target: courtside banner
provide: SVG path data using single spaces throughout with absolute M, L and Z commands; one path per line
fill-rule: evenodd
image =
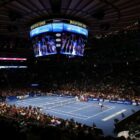
M 124 104 L 131 105 L 133 103 L 130 101 L 124 101 Z
M 124 100 L 118 100 L 117 103 L 120 104 L 124 104 Z
M 115 100 L 109 100 L 109 102 L 113 103 L 117 103 L 117 101 Z
M 8 101 L 16 100 L 18 98 L 15 96 L 9 96 L 5 99 Z
M 88 98 L 88 101 L 99 101 L 99 98 Z

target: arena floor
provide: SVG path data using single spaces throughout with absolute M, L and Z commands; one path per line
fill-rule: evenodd
M 69 97 L 47 96 L 40 96 L 38 97 L 34 97 L 21 100 L 10 101 L 9 104 L 14 104 L 18 106 L 27 106 L 31 105 L 33 106 L 40 107 L 42 112 L 46 114 L 54 115 L 54 116 L 65 119 L 69 119 L 73 118 L 75 121 L 91 126 L 94 124 L 92 123 L 96 124 L 97 127 L 102 129 L 105 135 L 114 135 L 113 131 L 114 129 L 114 119 L 116 118 L 120 120 L 122 120 L 127 117 L 133 114 L 134 113 L 133 111 L 138 112 L 136 111 L 140 110 L 140 106 L 129 105 L 114 103 L 109 103 L 108 101 L 103 103 L 104 107 L 102 109 L 101 107 L 98 103 L 98 101 L 93 101 L 85 102 L 75 101 L 75 98 Z M 123 112 L 124 116 L 123 118 L 122 114 Z

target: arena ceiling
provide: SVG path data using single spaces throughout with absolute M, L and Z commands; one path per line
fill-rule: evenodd
M 132 24 L 138 20 L 140 19 L 140 0 L 0 0 L 0 35 L 7 36 L 16 36 L 29 37 L 29 29 L 30 25 L 34 23 L 43 19 L 58 18 L 68 18 L 77 20 L 83 22 L 88 25 L 90 35 L 90 39 L 91 38 L 96 35 L 104 33 L 108 33 L 113 31 L 117 31 L 122 29 Z

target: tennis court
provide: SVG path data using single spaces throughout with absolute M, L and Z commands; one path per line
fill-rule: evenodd
M 36 107 L 40 107 L 42 112 L 46 114 L 54 115 L 54 116 L 65 119 L 72 119 L 72 118 L 76 121 L 86 125 L 91 126 L 94 124 L 92 123 L 96 124 L 96 126 L 102 129 L 105 135 L 113 135 L 114 123 L 114 119 L 116 118 L 120 120 L 121 120 L 133 114 L 134 113 L 132 110 L 138 111 L 140 108 L 139 106 L 128 105 L 113 103 L 109 103 L 108 101 L 103 103 L 103 109 L 98 103 L 98 101 L 92 101 L 84 102 L 76 101 L 76 99 L 72 97 L 68 97 L 50 96 L 41 96 L 39 97 L 35 97 L 29 98 L 22 100 L 18 100 L 10 102 L 8 103 L 13 104 L 14 104 L 18 106 L 27 106 L 31 105 Z M 122 113 L 126 114 L 125 115 L 125 117 L 122 117 Z

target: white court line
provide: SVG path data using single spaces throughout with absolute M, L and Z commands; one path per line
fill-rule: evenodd
M 85 117 L 87 118 L 83 120 L 86 120 L 92 118 L 101 114 L 108 111 L 114 109 L 112 108 L 116 108 L 114 107 L 115 106 L 111 107 L 108 109 L 104 111 L 98 113 L 94 115 L 89 117 L 85 115 L 78 115 L 80 116 Z M 59 111 L 60 112 L 67 114 L 68 115 L 69 114 L 74 117 L 74 116 L 73 112 L 75 112 L 79 110 L 82 110 L 91 106 L 92 105 L 88 106 L 78 109 L 77 110 L 68 112 L 63 111 Z M 50 112 L 51 110 L 57 112 L 58 112 L 57 110 L 51 109 Z M 58 113 L 60 114 L 62 113 Z
M 43 100 L 41 99 L 32 99 L 28 100 L 24 99 L 25 100 L 19 100 L 14 103 L 28 102 L 27 103 L 40 102 Z
M 49 114 L 49 112 L 56 113 L 54 114 L 59 114 L 65 116 L 70 116 L 68 117 L 72 116 L 72 118 L 76 118 L 84 120 L 87 120 L 85 118 L 77 117 L 79 116 L 74 116 L 71 114 L 66 114 L 58 112 L 52 110 L 48 110 L 50 111 L 46 114 Z
M 101 114 L 110 110 L 114 109 L 115 107 L 113 105 L 113 107 L 104 111 L 98 113 L 94 115 L 87 118 L 88 119 L 92 118 Z
M 35 103 L 36 102 L 40 102 L 41 104 L 38 103 L 38 105 L 43 105 L 41 106 L 51 104 L 55 103 L 59 101 L 61 102 L 63 100 L 60 100 L 60 98 L 56 100 L 53 99 L 49 100 L 47 98 L 47 100 L 40 98 L 41 99 L 36 98 L 38 99 L 34 99 L 22 100 L 14 102 L 16 103 L 21 103 L 25 102 L 31 105 Z M 43 103 L 44 101 L 45 103 L 46 104 Z M 65 99 L 64 101 L 66 101 Z M 52 100 L 53 102 L 51 102 Z M 54 102 L 54 101 L 55 101 L 56 102 Z
M 101 107 L 99 105 L 91 104 L 90 105 L 83 107 L 80 108 L 76 110 L 68 112 L 70 113 L 74 112 L 85 109 L 89 107 Z M 105 107 L 110 108 L 106 110 L 112 109 L 112 107 L 105 106 Z
M 38 99 L 35 100 L 33 99 L 29 101 L 30 102 L 38 101 L 41 100 L 45 102 L 47 101 L 47 103 L 51 103 L 49 104 L 55 103 L 59 101 L 62 102 L 62 99 L 58 98 L 58 99 L 53 100 L 55 99 L 46 99 L 48 100 L 44 99 L 40 99 L 36 100 Z M 66 99 L 63 101 L 67 101 L 71 99 Z M 26 102 L 29 102 L 28 101 L 27 99 Z M 52 101 L 53 101 L 53 102 L 52 103 Z
M 34 100 L 32 101 L 43 100 L 47 100 L 45 99 L 49 100 L 53 100 L 54 102 L 54 98 L 49 98 L 51 97 L 43 96 L 46 98 L 39 97 L 35 97 L 24 99 L 22 100 L 27 101 L 31 101 Z M 62 99 L 58 97 L 58 98 L 55 99 L 58 100 L 59 99 L 60 100 Z
M 50 109 L 49 111 L 61 112 L 61 113 L 65 114 L 69 114 L 75 116 L 75 115 L 87 118 L 89 116 L 77 114 L 73 114 L 73 113 L 60 110 Z M 46 108 L 46 110 L 47 110 L 47 109 Z
M 26 102 L 19 102 L 14 105 L 16 105 L 25 106 L 23 105 L 27 106 L 31 106 L 29 105 L 39 107 L 43 107 L 43 104 L 38 104 L 40 103 L 36 104 L 32 104 L 34 103 L 30 104 Z
M 101 108 L 102 107 L 98 104 L 93 104 L 93 106 Z M 104 106 L 103 109 L 105 107 L 111 109 L 109 108 L 113 108 L 107 105 L 102 105 Z
M 78 109 L 84 107 L 82 106 L 77 107 L 79 106 L 75 107 L 77 106 L 71 106 L 74 104 L 68 104 L 65 106 L 63 107 L 74 109 Z M 76 104 L 78 104 L 78 102 L 73 103 Z M 85 106 L 85 105 L 84 104 L 84 106 Z
M 44 100 L 44 102 L 42 102 L 38 99 L 40 103 L 37 103 L 37 105 L 35 103 L 33 98 L 32 101 L 31 100 L 29 101 L 24 100 L 24 101 L 21 100 L 21 101 L 18 101 L 16 102 L 17 104 L 23 104 L 26 105 L 29 104 L 29 105 L 34 105 L 39 107 L 44 107 L 48 105 L 55 104 L 55 103 L 62 103 L 62 102 L 65 102 L 71 100 L 71 99 L 66 99 L 62 101 L 62 100 L 60 100 L 60 98 L 58 100 L 55 100 L 55 102 L 51 102 L 51 103 L 50 102 L 47 102 Z M 36 101 L 38 101 L 36 100 Z M 43 100 L 42 100 L 43 101 Z M 53 100 L 54 101 L 54 100 Z M 45 103 L 44 102 L 45 102 Z
M 76 117 L 73 113 L 72 115 L 72 112 L 75 112 L 79 110 L 82 110 L 91 106 L 90 104 L 89 106 L 83 107 L 79 109 L 69 112 L 61 111 L 63 113 L 60 113 L 60 111 L 58 112 L 55 110 L 50 110 L 48 111 L 52 112 L 63 115 L 65 114 L 66 116 L 70 116 L 75 117 L 73 118 L 79 118 L 83 120 L 86 120 L 94 117 L 99 115 L 112 109 L 116 107 L 112 107 L 104 111 L 98 113 L 92 116 L 90 116 L 88 117 L 84 115 L 78 115 L 78 116 Z M 29 105 L 27 106 L 31 105 L 35 99 L 31 99 L 30 100 L 27 104 L 27 100 L 21 101 L 18 102 L 17 100 L 17 105 L 19 103 L 20 105 L 20 102 L 22 106 L 22 104 L 25 105 Z M 37 104 L 37 106 L 45 108 L 43 106 L 45 105 L 43 104 Z M 42 100 L 42 98 L 38 99 L 40 98 L 38 98 L 35 100 L 39 100 L 37 99 Z M 60 100 L 60 98 L 56 99 L 58 100 L 54 100 L 56 101 Z M 28 103 L 32 100 L 32 103 L 30 104 Z M 81 118 L 84 117 L 85 117 L 87 118 Z M 81 116 L 82 117 L 78 117 L 79 116 Z M 47 104 L 49 104 L 48 102 Z M 94 106 L 93 104 L 92 106 Z
M 87 107 L 82 107 L 86 105 L 83 105 L 80 107 L 71 106 L 71 104 L 64 107 L 71 108 L 78 109 L 70 112 L 73 112 L 84 109 L 85 108 Z M 96 107 L 101 108 L 98 104 L 97 104 L 93 104 L 92 106 L 98 108 Z M 107 110 L 113 107 L 107 106 L 104 107 L 109 108 Z M 74 103 L 76 104 L 80 103 L 78 102 Z M 91 105 L 90 103 L 89 107 Z
M 56 101 L 60 100 L 61 102 L 61 99 L 55 99 L 57 100 L 51 99 L 45 98 L 47 99 L 41 98 L 33 98 L 31 99 L 27 99 L 16 101 L 18 102 L 23 101 L 31 103 L 30 102 L 43 101 L 47 102 L 46 101 L 48 102 L 49 101 Z
M 15 101 L 18 102 L 23 102 L 23 101 L 31 103 L 31 102 L 42 101 L 46 101 L 44 102 L 48 101 L 46 102 L 50 101 L 48 102 L 54 101 L 52 102 L 56 101 L 60 101 L 58 100 L 63 101 L 61 100 L 66 98 L 60 97 L 56 97 L 55 101 L 54 98 L 50 97 L 44 96 L 45 98 L 37 97 L 29 98 L 21 100 Z M 46 97 L 47 97 L 48 98 L 46 98 Z
M 68 104 L 64 106 L 60 106 L 62 107 L 70 109 L 78 109 L 78 107 L 71 106 L 71 104 Z M 76 103 L 75 102 L 75 104 L 76 104 Z
M 31 106 L 39 107 L 43 107 L 44 105 L 44 103 L 40 103 L 36 104 L 32 103 L 32 104 L 25 102 L 20 102 L 15 104 L 18 104 L 16 105 L 25 106 L 23 105 L 28 106 L 32 105 Z
M 67 112 L 63 111 L 59 111 L 59 112 L 55 110 L 51 109 L 50 111 L 49 109 L 49 112 L 53 112 L 59 114 L 68 116 L 72 116 L 74 118 L 84 119 L 83 120 L 89 116 L 82 115 L 78 115 L 78 113 L 76 117 L 74 114 Z M 27 106 L 31 105 L 25 102 L 21 102 L 16 104 L 21 105 L 23 105 Z M 36 107 L 42 107 L 39 105 L 42 105 L 44 111 L 45 107 L 43 107 L 44 103 L 43 105 L 41 104 L 37 104 Z M 47 109 L 46 108 L 46 110 L 47 110 Z M 78 116 L 79 116 L 79 117 L 78 118 Z M 81 117 L 80 118 L 80 116 L 81 116 Z M 84 118 L 82 118 L 82 117 L 83 117 Z
M 83 110 L 90 107 L 93 107 L 93 105 L 89 105 L 84 107 L 83 107 L 73 111 L 68 112 L 71 113 L 76 112 L 82 110 Z
M 128 110 L 124 109 L 122 109 L 122 110 L 111 115 L 103 119 L 102 120 L 102 121 L 106 121 L 111 119 L 116 116 Z
M 60 111 L 59 112 L 57 110 L 54 110 L 54 109 L 49 110 L 49 112 L 52 112 L 57 114 L 60 114 L 60 115 L 65 115 L 65 116 L 72 116 L 73 118 L 78 118 L 83 120 L 87 120 L 87 119 L 93 118 L 93 117 L 98 116 L 100 114 L 104 113 L 105 112 L 108 111 L 114 108 L 114 107 L 111 108 L 102 112 L 101 112 L 89 117 L 84 115 L 77 115 L 76 117 L 73 113 L 70 112 Z M 21 103 L 25 105 L 30 105 L 26 103 Z M 43 108 L 43 110 L 45 109 Z M 89 107 L 89 106 L 88 106 Z M 87 107 L 86 108 L 87 108 Z M 79 117 L 78 116 L 79 116 Z M 81 117 L 80 116 L 81 116 Z M 83 117 L 83 118 L 82 118 Z

